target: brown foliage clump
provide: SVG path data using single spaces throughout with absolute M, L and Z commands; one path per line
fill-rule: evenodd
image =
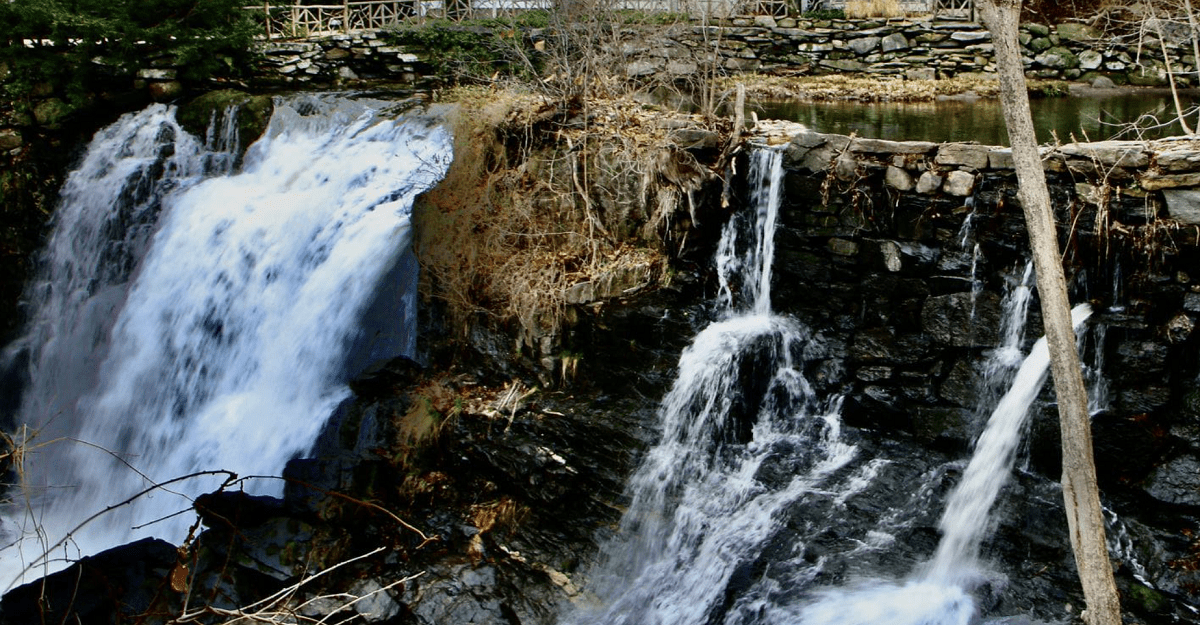
M 445 300 L 453 326 L 465 333 L 478 318 L 518 325 L 519 347 L 539 348 L 545 354 L 563 324 L 571 288 L 627 269 L 632 263 L 644 269 L 646 287 L 662 279 L 672 243 L 677 245 L 688 227 L 690 194 L 714 176 L 688 152 L 674 145 L 660 114 L 629 101 L 550 101 L 534 95 L 490 90 L 466 92 L 452 123 L 455 135 L 455 160 L 443 182 L 425 195 L 416 209 L 416 249 L 426 274 L 424 294 Z

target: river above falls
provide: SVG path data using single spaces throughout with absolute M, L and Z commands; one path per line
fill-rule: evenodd
M 821 132 L 890 140 L 919 140 L 941 142 L 973 141 L 987 145 L 1008 145 L 1008 139 L 999 100 L 968 95 L 932 101 L 918 102 L 811 102 L 792 100 L 761 101 L 752 106 L 760 118 L 795 121 Z M 1138 138 L 1130 124 L 1136 123 L 1145 139 L 1184 134 L 1175 118 L 1171 91 L 1164 89 L 1074 89 L 1071 96 L 1031 99 L 1030 104 L 1038 142 L 1072 141 L 1072 135 L 1079 140 L 1104 140 L 1112 138 Z M 1200 94 L 1190 91 L 1180 95 L 1185 110 L 1200 100 Z

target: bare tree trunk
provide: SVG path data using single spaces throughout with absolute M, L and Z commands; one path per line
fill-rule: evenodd
M 1070 309 L 1049 194 L 1033 128 L 1018 40 L 1018 23 L 1021 0 L 979 0 L 978 5 L 984 22 L 992 34 L 1001 86 L 1001 100 L 1019 184 L 1018 195 L 1023 208 L 1034 257 L 1045 332 L 1051 357 L 1051 369 L 1058 401 L 1063 450 L 1062 483 L 1071 541 L 1087 607 L 1083 619 L 1090 625 L 1121 625 L 1119 600 L 1109 559 L 1093 457 L 1087 399 L 1070 316 Z

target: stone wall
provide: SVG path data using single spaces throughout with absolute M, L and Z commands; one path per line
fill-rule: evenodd
M 826 391 L 845 393 L 844 417 L 849 424 L 883 431 L 904 432 L 936 448 L 966 450 L 987 419 L 977 383 L 992 351 L 1000 342 L 1002 300 L 1023 278 L 1030 254 L 1009 149 L 978 145 L 883 141 L 809 132 L 788 124 L 760 124 L 758 139 L 784 150 L 786 174 L 777 245 L 773 307 L 823 332 L 806 374 Z M 1200 506 L 1200 394 L 1195 390 L 1200 358 L 1200 222 L 1189 200 L 1200 192 L 1200 166 L 1191 140 L 1144 144 L 1116 142 L 1065 146 L 1044 153 L 1073 303 L 1091 302 L 1093 327 L 1081 344 L 1085 363 L 1101 371 L 1107 388 L 1093 421 L 1098 466 L 1106 498 L 1120 514 L 1142 519 L 1139 531 L 1159 533 Z M 1031 468 L 1053 479 L 1059 475 L 1058 428 L 1052 392 L 1046 389 L 1034 411 L 1030 449 Z M 1152 583 L 1166 592 L 1187 594 L 1200 580 L 1195 572 L 1167 565 L 1162 557 L 1147 555 Z M 1022 351 L 1041 333 L 1037 301 L 1033 301 Z M 1162 540 L 1179 540 L 1167 530 Z
M 371 30 L 349 34 L 340 34 L 318 39 L 303 41 L 269 42 L 263 44 L 262 62 L 254 69 L 256 82 L 265 86 L 292 86 L 327 87 L 344 85 L 364 80 L 378 80 L 401 83 L 417 87 L 424 87 L 439 83 L 427 61 L 427 52 L 419 49 L 391 44 L 385 37 Z
M 923 19 L 881 21 L 859 20 L 816 20 L 760 16 L 734 19 L 729 27 L 694 27 L 691 31 L 667 36 L 665 42 L 650 41 L 627 49 L 634 58 L 627 67 L 630 74 L 642 75 L 670 69 L 668 63 L 686 55 L 696 56 L 698 38 L 714 42 L 725 70 L 801 74 L 862 73 L 932 79 L 974 73 L 994 73 L 992 35 L 977 23 Z M 1118 84 L 1166 85 L 1166 67 L 1157 40 L 1150 39 L 1139 49 L 1080 24 L 1043 25 L 1022 23 L 1020 35 L 1028 77 L 1090 81 L 1103 75 Z M 1195 60 L 1180 42 L 1166 42 L 1173 71 L 1195 72 Z M 1180 75 L 1181 84 L 1190 84 L 1192 79 Z
M 926 18 L 883 21 L 861 20 L 820 20 L 758 16 L 733 18 L 725 26 L 683 25 L 623 29 L 613 54 L 624 61 L 625 74 L 635 78 L 665 74 L 683 79 L 716 61 L 723 71 L 795 74 L 863 73 L 928 79 L 995 72 L 990 33 L 977 23 Z M 339 85 L 361 79 L 389 80 L 421 86 L 448 78 L 435 76 L 427 50 L 388 43 L 386 34 L 364 32 L 307 41 L 265 43 L 264 61 L 256 70 L 258 80 L 275 85 Z M 1157 39 L 1147 38 L 1140 46 L 1125 43 L 1080 24 L 1022 24 L 1020 36 L 1029 77 L 1089 81 L 1104 77 L 1118 84 L 1157 86 L 1167 85 L 1166 65 Z M 1196 64 L 1188 46 L 1176 41 L 1166 41 L 1170 66 L 1182 86 L 1193 85 Z M 544 29 L 530 29 L 527 34 L 535 45 L 544 35 Z

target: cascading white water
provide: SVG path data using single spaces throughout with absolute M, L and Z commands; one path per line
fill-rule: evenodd
M 870 625 L 883 622 L 899 625 L 968 625 L 976 616 L 976 607 L 968 591 L 982 580 L 982 572 L 977 558 L 980 544 L 988 527 L 989 511 L 1009 476 L 1025 418 L 1048 376 L 1049 356 L 1046 340 L 1043 336 L 1036 342 L 1018 370 L 1009 389 L 994 410 L 959 483 L 951 493 L 939 525 L 943 535 L 932 561 L 918 568 L 905 583 L 879 582 L 864 583 L 854 588 L 830 590 L 819 593 L 815 601 L 799 611 L 797 622 L 807 625 Z M 1091 314 L 1090 306 L 1082 303 L 1072 311 L 1072 321 L 1077 331 Z
M 856 455 L 856 447 L 841 442 L 837 400 L 823 408 L 793 361 L 811 338 L 797 322 L 770 313 L 770 286 L 774 231 L 782 184 L 781 153 L 761 148 L 751 156 L 752 224 L 736 215 L 726 227 L 716 255 L 721 286 L 719 319 L 699 333 L 681 357 L 677 381 L 661 405 L 662 437 L 633 477 L 628 490 L 632 499 L 617 536 L 605 549 L 605 558 L 591 579 L 596 601 L 567 618 L 573 623 L 686 625 L 708 623 L 734 570 L 755 558 L 769 537 L 779 529 L 779 512 L 817 488 L 835 489 L 847 496 L 863 487 L 879 464 L 872 464 L 862 472 L 832 477 Z M 786 471 L 771 464 L 787 456 Z
M 228 172 L 233 153 L 206 149 L 179 127 L 170 108 L 159 105 L 124 118 L 96 136 L 82 165 L 68 179 L 47 258 L 48 273 L 35 292 L 38 313 L 23 346 L 30 353 L 31 371 L 22 419 L 66 438 L 27 458 L 27 500 L 7 511 L 5 522 L 17 545 L 4 551 L 5 574 L 33 565 L 43 574 L 53 559 L 72 558 L 146 534 L 180 539 L 190 522 L 186 515 L 139 528 L 188 507 L 187 496 L 213 488 L 212 479 L 175 484 L 72 531 L 84 518 L 155 483 L 200 471 L 227 470 L 243 475 L 277 475 L 287 460 L 307 450 L 332 408 L 345 397 L 346 349 L 358 336 L 360 318 L 409 244 L 411 201 L 443 176 L 450 157 L 450 137 L 440 126 L 426 119 L 391 120 L 374 103 L 308 96 L 279 102 L 265 136 L 248 149 L 239 173 Z M 281 486 L 269 481 L 254 488 L 276 492 Z M 397 310 L 397 325 L 414 312 Z
M 862 461 L 854 436 L 842 430 L 839 401 L 821 402 L 796 367 L 813 337 L 794 321 L 770 313 L 769 288 L 772 245 L 756 237 L 772 237 L 781 181 L 769 151 L 755 153 L 750 174 L 754 225 L 735 215 L 726 229 L 717 251 L 719 320 L 703 330 L 681 357 L 677 381 L 661 405 L 662 437 L 632 478 L 628 491 L 631 501 L 615 539 L 603 548 L 602 562 L 591 575 L 592 601 L 564 619 L 568 623 L 671 625 L 793 623 L 808 625 L 966 625 L 978 616 L 971 592 L 982 573 L 977 554 L 994 500 L 1008 476 L 1025 416 L 1045 380 L 1048 362 L 1044 338 L 1024 360 L 1020 350 L 1031 291 L 1032 268 L 1025 268 L 1006 299 L 1001 345 L 991 353 L 989 372 L 1012 388 L 999 401 L 940 523 L 943 536 L 935 556 L 898 582 L 870 579 L 870 568 L 860 569 L 847 585 L 813 591 L 811 587 L 826 571 L 827 553 L 842 562 L 832 576 L 859 562 L 875 562 L 909 526 L 904 516 L 928 509 L 948 469 L 939 467 L 922 474 L 885 457 Z M 916 486 L 866 530 L 838 527 L 838 516 L 859 505 L 855 498 L 888 472 Z M 1084 306 L 1074 313 L 1077 326 L 1088 316 Z
M 1035 344 L 1019 368 L 1010 388 L 995 408 L 985 430 L 976 443 L 974 453 L 957 487 L 951 494 L 940 524 L 943 535 L 937 551 L 923 576 L 925 580 L 945 585 L 969 586 L 977 574 L 977 552 L 987 526 L 988 514 L 1001 488 L 1009 476 L 1025 418 L 1047 377 L 1050 360 L 1046 339 L 1042 337 Z M 1090 306 L 1082 303 L 1072 311 L 1072 325 L 1078 330 L 1091 314 Z

